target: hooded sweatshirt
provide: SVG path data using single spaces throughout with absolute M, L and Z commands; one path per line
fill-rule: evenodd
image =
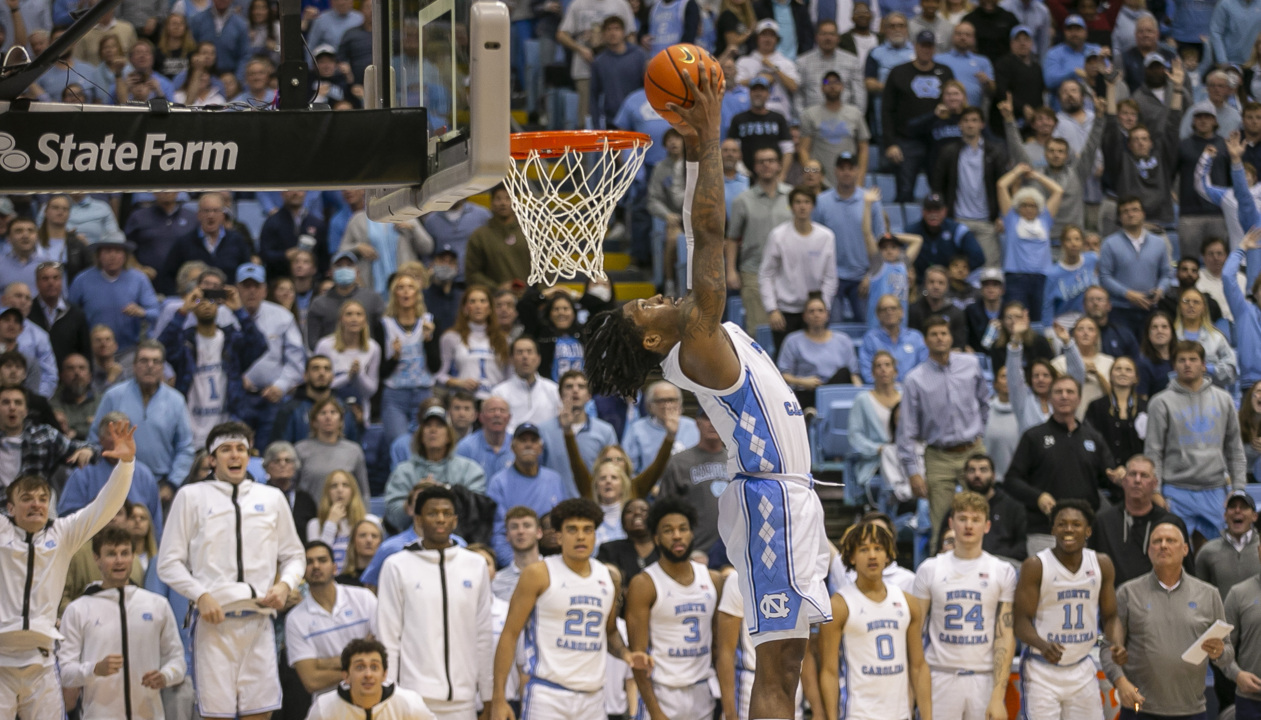
M 182 683 L 186 672 L 184 649 L 171 605 L 166 598 L 134 586 L 119 588 L 106 589 L 96 582 L 85 594 L 67 607 L 61 622 L 64 639 L 57 652 L 64 687 L 84 687 L 84 720 L 113 720 L 123 718 L 131 720 L 162 720 L 164 713 L 160 691 L 145 687 L 141 681 L 148 672 L 159 671 L 169 688 Z M 110 654 L 123 655 L 123 669 L 107 677 L 96 676 L 94 669 L 98 661 Z
M 387 650 L 389 679 L 417 691 L 435 712 L 473 711 L 479 692 L 484 699 L 492 695 L 493 646 L 492 591 L 485 558 L 476 553 L 453 545 L 440 551 L 425 549 L 418 541 L 384 562 L 378 588 L 378 637 Z
M 1246 482 L 1246 464 L 1237 415 L 1231 395 L 1212 384 L 1206 376 L 1197 390 L 1193 391 L 1176 379 L 1171 381 L 1167 389 L 1157 394 L 1150 400 L 1148 408 L 1148 428 L 1144 451 L 1155 463 L 1155 474 L 1167 485 L 1190 490 L 1205 490 L 1232 486 L 1236 489 L 1243 489 Z
M 454 446 L 444 459 L 437 461 L 432 461 L 413 452 L 407 460 L 397 466 L 390 475 L 386 488 L 385 497 L 387 505 L 386 520 L 396 528 L 405 528 L 412 526 L 412 520 L 407 514 L 405 505 L 408 495 L 417 482 L 429 476 L 442 485 L 459 485 L 478 493 L 486 493 L 486 478 L 483 468 L 474 461 L 456 454 Z

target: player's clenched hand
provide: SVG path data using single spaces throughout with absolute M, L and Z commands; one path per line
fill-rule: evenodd
M 1041 649 L 1042 654 L 1045 659 L 1052 664 L 1058 664 L 1064 652 L 1064 647 L 1058 643 L 1051 643 L 1046 647 Z
M 1124 646 L 1113 644 L 1111 647 L 1111 654 L 1114 663 L 1120 666 L 1124 666 L 1128 661 L 1128 652 Z
M 1008 716 L 1004 698 L 992 698 L 986 710 L 986 720 L 1007 720 Z
M 635 651 L 626 653 L 624 661 L 630 666 L 632 670 L 651 671 L 655 665 L 654 660 L 648 653 L 641 651 Z
M 106 677 L 115 674 L 121 670 L 123 665 L 123 656 L 120 654 L 112 654 L 105 657 L 94 666 L 94 674 L 100 677 Z
M 165 677 L 160 671 L 154 670 L 145 674 L 142 679 L 142 685 L 147 688 L 158 690 L 165 689 L 167 682 Z
M 278 610 L 282 610 L 290 593 L 290 589 L 287 583 L 282 582 L 278 582 L 269 590 L 265 597 L 258 601 L 258 605 Z
M 218 624 L 224 620 L 224 613 L 219 603 L 208 593 L 204 593 L 197 601 L 197 609 L 201 619 L 212 624 Z
M 515 720 L 515 716 L 511 708 L 505 700 L 499 700 L 492 703 L 491 714 L 491 720 Z

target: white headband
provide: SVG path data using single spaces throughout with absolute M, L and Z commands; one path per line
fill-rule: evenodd
M 237 434 L 219 435 L 213 442 L 209 450 L 210 454 L 213 455 L 219 447 L 226 443 L 233 442 L 239 442 L 245 444 L 247 452 L 250 448 L 250 444 L 249 439 L 242 435 Z

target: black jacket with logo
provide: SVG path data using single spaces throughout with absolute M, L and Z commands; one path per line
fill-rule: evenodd
M 1025 506 L 1027 513 L 1027 533 L 1050 534 L 1050 520 L 1038 507 L 1037 500 L 1043 492 L 1048 493 L 1058 501 L 1073 498 L 1084 500 L 1097 510 L 1100 506 L 1100 492 L 1112 493 L 1114 488 L 1105 471 L 1116 466 L 1105 439 L 1087 423 L 1078 423 L 1072 431 L 1053 418 L 1026 431 L 1020 439 L 1004 479 L 1004 488 L 1012 497 Z

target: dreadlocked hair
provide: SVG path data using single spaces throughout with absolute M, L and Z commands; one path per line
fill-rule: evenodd
M 584 330 L 584 367 L 592 395 L 632 397 L 641 389 L 650 373 L 660 365 L 662 356 L 643 347 L 643 331 L 623 315 L 619 308 L 598 313 L 589 321 Z

